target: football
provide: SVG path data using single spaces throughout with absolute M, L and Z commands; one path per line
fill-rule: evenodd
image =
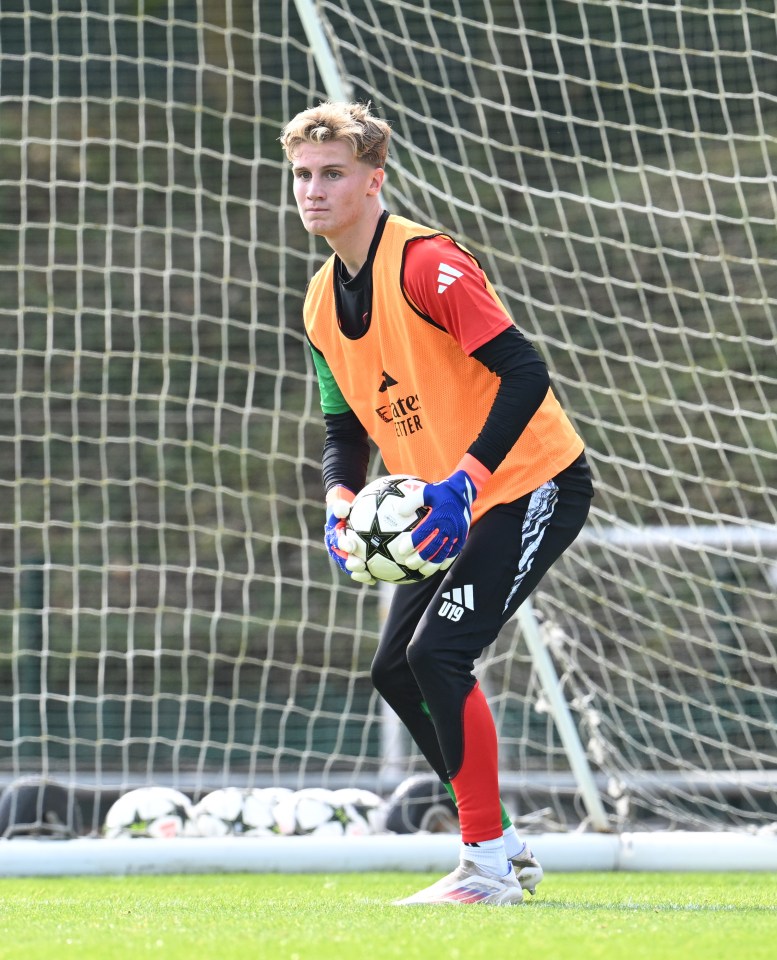
M 385 819 L 386 803 L 380 796 L 368 790 L 359 788 L 341 788 L 332 792 L 335 802 L 345 807 L 354 825 L 364 820 L 364 833 L 371 834 L 382 833 L 385 828 Z M 358 829 L 354 826 L 350 833 L 356 833 Z
M 376 832 L 370 822 L 368 807 L 374 801 L 365 802 L 366 794 L 360 805 L 357 795 L 363 791 L 337 791 L 324 788 L 302 788 L 281 801 L 274 812 L 280 833 L 287 836 L 323 836 L 327 837 L 360 836 Z
M 121 796 L 109 809 L 103 825 L 103 836 L 110 839 L 124 837 L 171 838 L 196 835 L 193 820 L 193 807 L 187 796 L 173 787 L 151 786 L 134 789 Z
M 365 563 L 370 574 L 377 580 L 400 584 L 412 583 L 425 579 L 424 574 L 404 566 L 395 554 L 396 539 L 403 533 L 412 530 L 427 514 L 427 507 L 418 507 L 409 516 L 398 511 L 407 497 L 418 492 L 419 486 L 423 487 L 425 482 L 415 477 L 401 474 L 383 476 L 371 482 L 356 495 L 346 522 L 346 531 L 351 537 L 353 554 Z
M 275 818 L 275 809 L 279 802 L 294 791 L 284 788 L 242 789 L 234 786 L 211 791 L 194 806 L 193 817 L 197 835 L 207 837 L 242 836 L 271 836 L 279 833 Z

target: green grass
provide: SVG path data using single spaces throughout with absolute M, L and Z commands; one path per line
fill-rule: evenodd
M 513 908 L 456 907 L 396 908 L 390 902 L 429 883 L 430 877 L 414 874 L 252 875 L 18 879 L 0 879 L 0 958 L 104 960 L 150 956 L 186 960 L 385 960 L 467 960 L 532 957 L 548 960 L 611 958 L 615 960 L 697 960 L 771 960 L 777 953 L 777 876 L 768 874 L 567 874 L 548 877 L 535 898 Z

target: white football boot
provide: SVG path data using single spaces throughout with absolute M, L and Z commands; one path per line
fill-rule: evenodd
M 499 878 L 484 872 L 474 863 L 462 859 L 458 868 L 450 874 L 416 894 L 402 900 L 396 901 L 396 905 L 482 904 L 495 905 L 513 905 L 523 903 L 523 891 L 512 867 L 505 877 Z
M 522 851 L 510 860 L 519 883 L 522 888 L 534 895 L 537 885 L 543 880 L 544 872 L 539 862 L 533 855 L 527 844 L 524 844 Z

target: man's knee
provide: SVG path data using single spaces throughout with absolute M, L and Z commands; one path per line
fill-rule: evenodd
M 431 671 L 439 672 L 440 668 L 437 655 L 432 649 L 432 645 L 422 637 L 416 637 L 409 645 L 407 649 L 407 661 L 410 669 L 423 689 L 423 678 Z
M 407 684 L 408 681 L 413 682 L 411 673 L 404 656 L 389 655 L 379 650 L 376 654 L 371 665 L 371 677 L 372 683 L 377 692 L 385 699 L 390 701 L 393 693 Z
M 383 690 L 388 681 L 391 672 L 385 658 L 381 656 L 378 652 L 371 663 L 371 679 L 374 687 L 378 693 L 383 694 Z

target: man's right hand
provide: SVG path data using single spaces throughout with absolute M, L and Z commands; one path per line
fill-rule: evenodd
M 353 492 L 344 486 L 333 487 L 327 494 L 326 504 L 325 543 L 330 556 L 340 569 L 357 582 L 374 584 L 375 580 L 369 573 L 364 562 L 352 554 L 353 545 L 346 528 L 346 522 L 355 496 Z

